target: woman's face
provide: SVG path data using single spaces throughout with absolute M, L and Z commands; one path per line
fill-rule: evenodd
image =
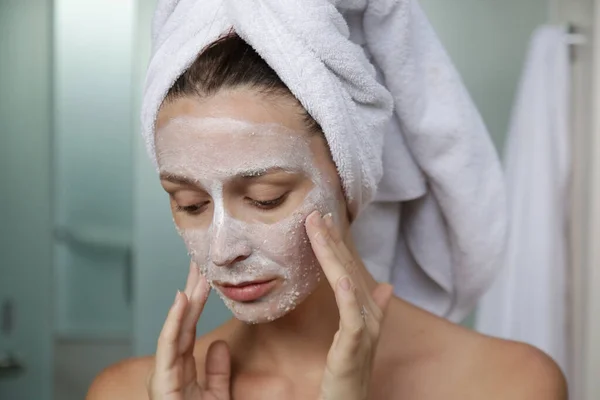
M 156 128 L 156 149 L 162 184 L 169 195 L 174 220 L 192 258 L 238 319 L 256 323 L 270 321 L 282 316 L 293 309 L 318 287 L 321 269 L 312 251 L 304 226 L 305 219 L 314 210 L 333 214 L 334 221 L 345 230 L 347 225 L 345 205 L 337 172 L 323 137 L 307 131 L 299 106 L 291 99 L 270 99 L 246 89 L 220 91 L 208 99 L 183 98 L 164 104 L 159 112 Z

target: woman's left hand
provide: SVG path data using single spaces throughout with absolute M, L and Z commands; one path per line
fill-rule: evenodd
M 340 316 L 340 325 L 328 354 L 326 366 L 322 382 L 319 400 L 365 400 L 369 398 L 370 381 L 373 361 L 380 333 L 380 329 L 386 307 L 392 295 L 393 289 L 389 284 L 380 284 L 371 292 L 360 272 L 362 261 L 354 256 L 345 244 L 341 235 L 334 225 L 330 214 L 322 218 L 318 212 L 313 212 L 307 219 L 306 228 L 314 251 L 330 284 L 334 290 Z

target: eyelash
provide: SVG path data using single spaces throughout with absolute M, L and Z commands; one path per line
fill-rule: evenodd
M 263 201 L 254 200 L 250 198 L 247 198 L 248 202 L 253 206 L 258 208 L 262 210 L 272 210 L 282 205 L 289 193 L 286 193 L 281 196 L 275 199 Z M 208 204 L 207 202 L 200 204 L 196 204 L 188 206 L 181 206 L 177 205 L 175 209 L 179 212 L 183 212 L 190 215 L 198 215 L 202 213 L 204 209 Z
M 251 205 L 252 205 L 262 210 L 271 210 L 276 208 L 282 205 L 288 195 L 288 193 L 284 193 L 283 195 L 275 199 L 263 201 L 254 200 L 249 198 L 247 198 Z
M 204 209 L 208 203 L 209 202 L 205 202 L 205 203 L 191 205 L 189 206 L 181 206 L 177 205 L 175 209 L 179 212 L 185 212 L 186 214 L 193 215 L 197 215 L 201 213 Z

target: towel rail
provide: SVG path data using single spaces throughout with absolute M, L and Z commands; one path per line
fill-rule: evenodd
M 573 46 L 577 46 L 584 45 L 588 43 L 587 36 L 581 32 L 581 30 L 574 24 L 572 23 L 567 25 L 567 30 L 568 34 L 566 40 L 569 45 Z

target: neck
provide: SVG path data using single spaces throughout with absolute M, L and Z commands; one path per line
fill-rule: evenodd
M 239 355 L 238 364 L 241 368 L 282 371 L 306 370 L 307 364 L 324 364 L 335 334 L 339 328 L 339 313 L 333 290 L 327 280 L 323 278 L 316 291 L 301 303 L 295 310 L 272 322 L 263 324 L 249 325 L 237 320 L 233 320 L 236 342 L 239 347 L 232 352 Z M 372 291 L 377 283 L 363 266 L 359 271 L 366 283 L 367 290 Z
M 339 315 L 333 292 L 327 281 L 323 280 L 316 290 L 295 309 L 284 316 L 272 322 L 260 324 L 251 325 L 235 320 L 235 341 L 240 347 L 232 352 L 239 355 L 239 364 L 245 369 L 264 369 L 273 371 L 292 370 L 300 368 L 304 369 L 308 363 L 323 363 L 338 327 Z

